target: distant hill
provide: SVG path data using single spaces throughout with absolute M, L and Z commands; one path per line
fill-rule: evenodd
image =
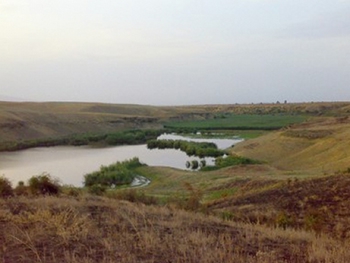
M 18 102 L 23 101 L 25 100 L 17 97 L 16 97 L 1 95 L 0 93 L 0 101 L 7 101 Z
M 0 102 L 0 141 L 23 140 L 62 136 L 73 134 L 89 133 L 108 132 L 139 128 L 157 128 L 162 127 L 161 122 L 172 118 L 180 119 L 203 118 L 207 117 L 208 111 L 201 107 L 162 107 L 139 105 L 88 103 L 58 102 L 5 102 Z

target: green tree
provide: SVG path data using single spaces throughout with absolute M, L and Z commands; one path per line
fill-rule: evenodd
M 101 166 L 99 171 L 97 171 L 84 175 L 84 184 L 86 187 L 90 187 L 94 185 L 100 185 L 106 187 L 114 187 L 119 185 L 123 185 L 130 184 L 134 179 L 136 175 L 133 170 L 138 167 L 144 165 L 140 163 L 139 159 L 135 157 L 135 158 L 122 162 L 117 162 L 108 166 Z
M 198 169 L 199 165 L 198 161 L 196 160 L 192 160 L 191 164 L 191 168 L 194 170 Z

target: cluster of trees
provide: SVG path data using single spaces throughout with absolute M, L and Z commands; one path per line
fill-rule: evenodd
M 216 144 L 212 143 L 202 142 L 195 142 L 180 140 L 159 140 L 153 139 L 155 140 L 151 140 L 147 141 L 147 145 L 148 149 L 179 149 L 184 152 L 189 156 L 197 156 L 201 158 L 208 157 L 217 157 L 222 156 L 226 153 L 225 152 L 217 148 Z
M 131 131 L 118 132 L 107 135 L 104 141 L 109 145 L 122 145 L 124 144 L 129 145 L 133 145 L 137 144 L 146 143 L 148 140 L 155 139 L 165 131 L 159 130 L 129 130 Z
M 92 192 L 98 191 L 102 191 L 106 188 L 109 187 L 109 188 L 118 186 L 123 185 L 131 184 L 135 177 L 137 176 L 133 169 L 145 165 L 141 163 L 137 157 L 133 157 L 135 158 L 125 161 L 121 162 L 117 162 L 108 166 L 101 166 L 99 171 L 97 171 L 84 175 L 84 186 L 91 188 Z
M 216 158 L 215 163 L 215 165 L 219 167 L 220 168 L 222 168 L 230 166 L 239 165 L 256 164 L 260 164 L 261 162 L 256 160 L 240 156 L 236 155 L 230 155 L 224 158 L 222 157 Z
M 58 195 L 61 191 L 61 186 L 58 181 L 54 179 L 47 173 L 43 173 L 43 174 L 36 176 L 31 177 L 26 184 L 22 181 L 18 182 L 18 184 L 14 189 L 11 183 L 8 179 L 4 177 L 0 177 L 0 197 L 5 198 L 9 198 L 7 197 L 26 195 L 24 196 L 31 195 Z

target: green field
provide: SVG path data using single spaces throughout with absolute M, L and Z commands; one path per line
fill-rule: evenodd
M 247 130 L 275 130 L 292 124 L 304 122 L 309 117 L 302 115 L 287 115 L 283 114 L 277 115 L 253 115 L 249 114 L 237 115 L 231 114 L 229 115 L 224 115 L 218 116 L 214 119 L 202 120 L 191 121 L 175 122 L 169 122 L 164 125 L 166 128 L 181 129 L 181 128 L 190 129 L 217 130 L 222 129 Z

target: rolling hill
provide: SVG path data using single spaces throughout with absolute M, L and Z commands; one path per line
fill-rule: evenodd
M 339 170 L 346 170 L 350 165 L 350 118 L 346 116 L 344 117 L 329 117 L 315 118 L 307 122 L 289 127 L 278 131 L 272 132 L 260 137 L 240 143 L 232 151 L 237 154 L 264 161 L 277 168 L 284 170 L 306 170 L 326 174 L 335 172 Z

